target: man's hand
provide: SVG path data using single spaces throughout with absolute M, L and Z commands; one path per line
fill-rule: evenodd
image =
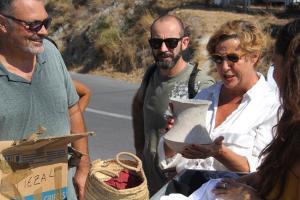
M 85 183 L 89 171 L 90 165 L 90 160 L 88 154 L 88 139 L 86 138 L 82 138 L 72 143 L 72 147 L 77 150 L 84 154 L 81 158 L 76 170 L 76 172 L 73 178 L 74 182 L 75 190 L 77 191 L 77 195 L 79 200 L 83 200 Z M 82 133 L 86 132 L 84 121 L 83 117 L 78 104 L 76 104 L 70 108 L 69 109 L 70 122 L 71 130 L 71 134 Z
M 174 110 L 174 106 L 170 101 L 169 103 L 169 109 L 171 110 L 169 110 L 171 114 L 166 116 L 165 116 L 167 123 L 166 132 L 168 131 L 174 126 L 175 120 L 173 116 Z
M 144 129 L 144 123 L 143 104 L 143 92 L 141 88 L 139 88 L 133 99 L 133 101 L 131 107 L 132 120 L 134 139 L 134 144 L 136 152 L 136 155 L 141 159 L 142 159 L 144 146 L 145 142 Z
M 76 170 L 76 172 L 73 178 L 73 183 L 77 194 L 78 200 L 83 200 L 84 194 L 85 185 L 86 179 L 88 175 L 90 167 L 90 161 L 88 156 L 82 156 L 79 164 Z
M 174 119 L 172 116 L 166 116 L 167 124 L 167 128 L 166 126 L 165 132 L 168 132 L 174 125 L 175 120 Z
M 224 138 L 222 135 L 214 140 L 212 144 L 202 145 L 194 144 L 186 147 L 183 152 L 180 153 L 186 158 L 193 159 L 205 159 L 209 157 L 213 157 L 218 155 L 222 150 L 222 146 Z

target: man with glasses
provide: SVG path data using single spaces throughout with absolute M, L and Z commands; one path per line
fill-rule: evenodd
M 75 90 L 68 72 L 60 54 L 51 42 L 44 39 L 48 34 L 47 30 L 50 26 L 51 20 L 46 11 L 42 0 L 0 0 L 0 86 L 2 94 L 0 98 L 0 140 L 13 140 L 27 138 L 31 133 L 36 132 L 38 126 L 42 126 L 46 128 L 46 136 L 58 136 L 70 133 L 72 134 L 85 132 L 85 127 L 83 118 L 78 105 L 78 96 Z M 84 155 L 78 165 L 73 179 L 77 189 L 79 199 L 83 199 L 84 185 L 89 169 L 90 164 L 89 157 Z M 83 153 L 88 155 L 88 148 L 87 139 L 83 139 L 73 143 L 72 146 Z M 72 191 L 70 186 L 68 189 L 68 200 L 77 199 L 75 195 L 71 197 Z
M 183 53 L 188 47 L 190 40 L 186 32 L 183 24 L 181 20 L 175 16 L 170 15 L 166 15 L 160 17 L 154 21 L 151 27 L 151 37 L 149 40 L 155 62 L 152 66 L 149 67 L 144 76 L 142 83 L 133 100 L 132 110 L 135 146 L 137 155 L 142 158 L 146 175 L 148 180 L 149 189 L 151 194 L 157 191 L 167 180 L 167 176 L 162 171 L 159 166 L 157 148 L 159 139 L 167 125 L 167 116 L 170 111 L 168 106 L 170 97 L 185 98 L 192 97 L 200 90 L 214 83 L 213 79 L 195 68 L 183 59 Z M 169 151 L 165 145 L 166 155 Z

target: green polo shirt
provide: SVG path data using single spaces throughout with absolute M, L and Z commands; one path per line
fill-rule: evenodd
M 37 64 L 31 80 L 30 82 L 6 70 L 0 62 L 0 140 L 22 139 L 28 137 L 31 133 L 35 132 L 40 125 L 47 129 L 45 136 L 58 136 L 68 134 L 70 133 L 70 129 L 68 109 L 78 101 L 78 96 L 73 86 L 72 81 L 59 51 L 54 46 L 51 42 L 44 40 L 44 45 L 45 49 L 43 53 L 37 55 Z

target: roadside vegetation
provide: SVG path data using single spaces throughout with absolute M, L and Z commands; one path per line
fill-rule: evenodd
M 53 18 L 53 24 L 50 31 L 50 37 L 56 41 L 60 50 L 69 69 L 84 73 L 95 73 L 132 81 L 140 81 L 145 68 L 152 62 L 152 58 L 151 51 L 148 45 L 149 32 L 149 28 L 152 22 L 157 16 L 168 13 L 174 14 L 180 17 L 189 28 L 192 36 L 192 43 L 189 51 L 191 55 L 191 61 L 199 64 L 198 66 L 214 74 L 214 68 L 208 59 L 205 49 L 206 43 L 209 37 L 217 27 L 229 20 L 236 19 L 245 19 L 254 21 L 261 25 L 266 32 L 269 48 L 265 52 L 265 57 L 262 64 L 258 66 L 260 71 L 265 74 L 270 59 L 270 54 L 272 43 L 272 39 L 270 36 L 278 27 L 288 21 L 289 17 L 284 10 L 278 7 L 275 13 L 266 12 L 264 7 L 253 7 L 254 11 L 248 10 L 248 14 L 242 13 L 239 7 L 232 7 L 224 9 L 217 8 L 212 6 L 210 0 L 174 0 L 170 1 L 162 0 L 57 0 L 49 0 L 45 2 L 48 11 Z

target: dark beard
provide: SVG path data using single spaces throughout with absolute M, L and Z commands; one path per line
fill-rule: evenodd
M 164 52 L 160 54 L 155 57 L 156 62 L 156 66 L 159 68 L 167 70 L 168 69 L 170 69 L 174 67 L 182 55 L 182 54 L 181 50 L 170 62 L 159 61 L 158 57 L 160 56 L 164 56 L 165 53 Z

